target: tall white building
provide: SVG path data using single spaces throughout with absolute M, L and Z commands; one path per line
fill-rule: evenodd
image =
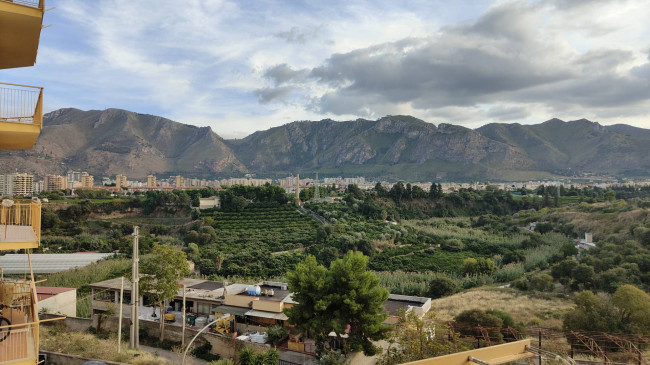
M 14 174 L 0 175 L 0 195 L 8 197 L 19 195 L 17 196 L 31 195 L 34 191 L 34 176 L 30 174 L 22 173 L 12 173 Z

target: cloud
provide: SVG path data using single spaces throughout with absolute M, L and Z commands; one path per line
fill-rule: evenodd
M 284 100 L 291 92 L 294 88 L 287 86 L 280 86 L 282 87 L 268 88 L 264 88 L 255 90 L 254 93 L 260 102 L 264 104 L 279 100 Z
M 495 106 L 497 107 L 490 108 L 487 113 L 487 116 L 494 119 L 502 121 L 521 120 L 526 118 L 530 116 L 530 112 L 528 108 L 520 106 L 512 106 L 514 107 L 506 106 Z
M 435 116 L 437 109 L 455 107 L 473 110 L 470 114 L 498 120 L 512 120 L 529 117 L 531 109 L 523 104 L 534 104 L 561 114 L 563 110 L 611 109 L 649 103 L 646 66 L 637 64 L 641 54 L 638 50 L 595 47 L 581 52 L 572 47 L 565 34 L 547 28 L 544 14 L 553 16 L 558 8 L 577 9 L 568 4 L 555 3 L 553 8 L 544 4 L 513 2 L 493 7 L 473 22 L 467 24 L 444 27 L 436 34 L 425 37 L 411 37 L 355 50 L 331 55 L 322 65 L 312 68 L 309 75 L 324 91 L 312 97 L 310 107 L 322 114 L 372 116 L 379 111 L 393 108 L 410 109 Z M 293 69 L 284 64 L 267 71 L 272 74 L 284 69 L 288 76 L 281 78 L 283 84 L 292 85 Z M 594 1 L 580 9 L 610 5 L 612 2 Z M 494 105 L 490 109 L 481 111 L 480 105 Z M 305 84 L 302 74 L 298 83 Z
M 280 85 L 291 82 L 295 83 L 299 83 L 303 82 L 310 72 L 306 69 L 298 70 L 293 69 L 285 63 L 271 67 L 267 69 L 264 73 L 264 77 L 272 80 L 275 85 Z
M 422 1 L 418 0 L 358 2 L 335 0 L 328 2 L 241 2 L 229 0 L 188 1 L 159 0 L 154 7 L 144 2 L 124 0 L 100 0 L 89 2 L 57 0 L 55 11 L 46 12 L 44 24 L 53 24 L 42 31 L 37 66 L 3 71 L 3 81 L 45 86 L 47 110 L 70 106 L 85 109 L 122 108 L 194 124 L 211 126 L 217 133 L 236 136 L 296 120 L 376 118 L 386 115 L 409 114 L 433 122 L 451 122 L 474 126 L 490 121 L 515 120 L 541 121 L 555 116 L 565 119 L 593 118 L 603 122 L 649 121 L 648 80 L 650 71 L 648 49 L 650 8 L 645 0 L 600 0 L 584 1 L 554 0 Z

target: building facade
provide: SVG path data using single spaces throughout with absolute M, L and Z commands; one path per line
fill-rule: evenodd
M 94 185 L 94 176 L 88 174 L 87 172 L 83 172 L 81 176 L 81 187 L 84 188 L 92 188 Z
M 155 177 L 156 176 L 151 175 L 147 176 L 147 188 L 156 188 L 157 186 L 157 178 Z
M 46 175 L 44 179 L 44 190 L 49 191 L 53 191 L 64 190 L 68 188 L 68 180 L 66 176 L 56 175 Z

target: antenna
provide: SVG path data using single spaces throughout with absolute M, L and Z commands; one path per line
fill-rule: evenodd
M 316 172 L 316 181 L 315 190 L 314 199 L 320 199 L 320 195 L 319 184 L 318 172 Z

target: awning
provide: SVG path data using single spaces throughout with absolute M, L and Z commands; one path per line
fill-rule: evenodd
M 226 313 L 241 316 L 243 316 L 250 310 L 247 308 L 238 307 L 234 306 L 222 305 L 220 306 L 215 307 L 217 308 L 213 308 L 213 311 L 222 313 Z
M 283 313 L 268 312 L 264 311 L 254 310 L 250 310 L 245 313 L 248 316 L 266 318 L 280 320 L 288 320 L 288 317 Z

